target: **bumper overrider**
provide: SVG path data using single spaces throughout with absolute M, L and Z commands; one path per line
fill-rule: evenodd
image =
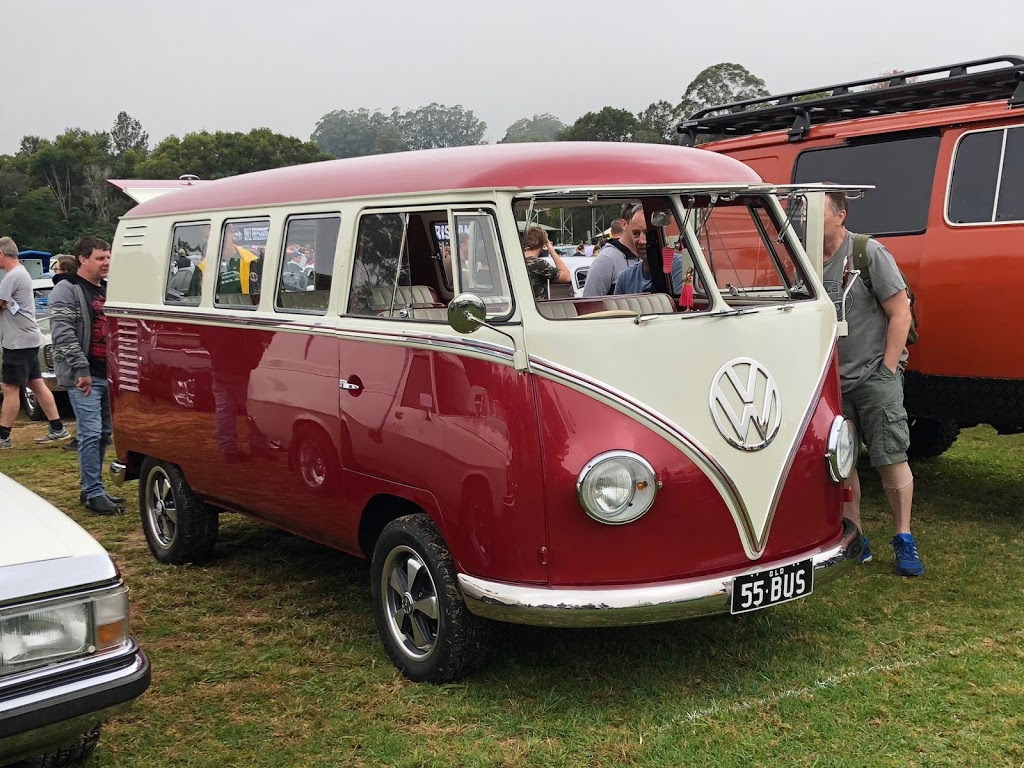
M 709 577 L 638 586 L 556 589 L 489 581 L 460 573 L 458 579 L 468 609 L 478 616 L 501 621 L 541 626 L 576 627 L 617 626 L 663 622 L 728 612 L 733 577 L 753 571 L 779 567 L 809 558 L 813 560 L 815 588 L 834 579 L 858 562 L 863 548 L 863 540 L 858 528 L 849 519 L 844 519 L 842 534 L 831 542 L 797 556 Z
M 150 661 L 146 654 L 134 642 L 122 652 L 108 658 L 83 660 L 40 670 L 0 683 L 0 765 L 24 759 L 68 745 L 116 712 L 126 708 L 149 687 L 151 678 Z

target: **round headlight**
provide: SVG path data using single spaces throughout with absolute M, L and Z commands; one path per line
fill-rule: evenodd
M 622 451 L 613 451 L 596 456 L 582 468 L 577 481 L 577 493 L 580 504 L 589 516 L 602 523 L 616 525 L 634 521 L 647 512 L 654 502 L 658 484 L 652 467 L 645 459 L 633 453 Z
M 856 463 L 859 447 L 856 431 L 852 421 L 842 416 L 836 416 L 829 431 L 828 446 L 826 456 L 831 476 L 834 481 L 839 482 L 848 478 L 851 474 Z

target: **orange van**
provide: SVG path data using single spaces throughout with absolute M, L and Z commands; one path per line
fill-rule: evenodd
M 906 405 L 911 417 L 911 456 L 935 457 L 953 445 L 960 428 L 986 422 L 1003 434 L 1024 432 L 1024 359 L 1013 342 L 1024 332 L 1024 318 L 1015 305 L 1024 291 L 1024 108 L 1024 57 L 1005 56 L 833 85 L 714 107 L 695 114 L 679 126 L 683 144 L 693 145 L 711 136 L 701 147 L 740 159 L 773 184 L 819 181 L 876 186 L 875 190 L 850 204 L 849 229 L 878 237 L 894 255 L 917 298 L 920 341 L 912 347 L 906 379 Z

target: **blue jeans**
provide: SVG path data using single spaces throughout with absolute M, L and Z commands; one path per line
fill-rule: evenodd
M 105 452 L 112 439 L 112 428 L 108 384 L 106 379 L 92 378 L 91 393 L 87 396 L 74 387 L 69 390 L 69 397 L 77 422 L 78 456 L 82 491 L 87 499 L 105 495 L 102 474 Z

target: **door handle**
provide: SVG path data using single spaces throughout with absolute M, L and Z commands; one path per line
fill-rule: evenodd
M 339 382 L 340 389 L 351 391 L 357 391 L 361 389 L 361 385 L 357 383 L 352 383 L 342 378 Z

